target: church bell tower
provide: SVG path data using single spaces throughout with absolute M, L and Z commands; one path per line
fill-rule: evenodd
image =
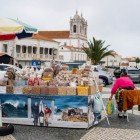
M 78 12 L 77 10 L 73 18 L 70 18 L 70 38 L 77 39 L 87 40 L 87 22 L 83 17 L 81 13 L 81 17 L 78 13 Z

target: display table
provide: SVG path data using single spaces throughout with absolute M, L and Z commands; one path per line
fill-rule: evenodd
M 10 123 L 17 124 L 30 125 L 52 127 L 58 127 L 79 128 L 88 128 L 94 124 L 92 123 L 96 120 L 93 114 L 93 105 L 91 100 L 91 96 L 82 96 L 70 95 L 64 96 L 56 95 L 50 96 L 52 95 L 37 95 L 9 94 L 0 94 L 0 97 L 2 105 L 2 119 L 3 123 Z

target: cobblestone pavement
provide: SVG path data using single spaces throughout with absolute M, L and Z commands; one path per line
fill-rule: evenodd
M 97 126 L 92 127 L 81 139 L 82 140 L 140 140 L 140 121 L 139 123 L 140 116 L 135 114 L 139 114 L 138 113 L 135 109 L 135 113 L 133 114 L 131 114 L 130 112 L 129 117 L 130 122 L 127 122 L 127 120 L 123 118 L 117 118 L 117 114 L 112 115 L 109 119 L 111 125 L 109 126 L 108 126 L 106 121 L 105 120 L 103 121 Z
M 127 122 L 127 120 L 123 118 L 121 118 L 121 119 L 117 117 L 117 113 L 109 117 L 109 120 L 111 125 L 109 127 L 106 120 L 105 119 L 102 121 L 96 126 L 94 126 L 88 130 L 84 129 L 78 129 L 50 128 L 41 127 L 27 126 L 15 125 L 15 131 L 13 135 L 13 137 L 17 140 L 81 140 L 79 139 L 84 140 L 140 140 L 140 114 L 137 110 L 137 107 L 135 107 L 134 113 L 133 115 L 130 111 L 129 114 L 129 118 L 130 122 Z M 110 86 L 106 88 L 104 88 L 102 96 L 104 100 L 105 105 L 107 101 L 107 99 L 109 96 Z M 0 137 L 0 140 L 4 140 L 6 139 L 1 139 Z M 12 139 L 7 139 L 10 140 Z

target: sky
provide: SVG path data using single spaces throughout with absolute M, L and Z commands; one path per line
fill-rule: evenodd
M 100 39 L 105 41 L 105 45 L 110 45 L 109 50 L 113 50 L 124 57 L 132 57 L 130 56 L 140 57 L 140 4 L 140 0 L 0 0 L 0 17 L 4 17 L 17 19 L 17 18 L 35 27 L 39 30 L 69 30 L 69 25 L 70 17 L 73 17 L 77 9 L 79 15 L 83 14 L 83 17 L 87 20 L 88 26 L 88 40 L 92 40 L 93 35 L 96 39 Z

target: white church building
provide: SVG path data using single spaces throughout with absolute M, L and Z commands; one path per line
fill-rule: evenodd
M 71 17 L 70 20 L 69 24 L 70 26 L 70 30 L 66 31 L 39 31 L 39 35 L 52 39 L 56 41 L 60 42 L 59 49 L 59 60 L 62 62 L 76 62 L 85 61 L 87 60 L 87 56 L 82 49 L 83 45 L 85 47 L 87 47 L 87 22 L 83 17 L 81 13 L 81 17 L 76 10 L 76 12 L 72 19 Z

